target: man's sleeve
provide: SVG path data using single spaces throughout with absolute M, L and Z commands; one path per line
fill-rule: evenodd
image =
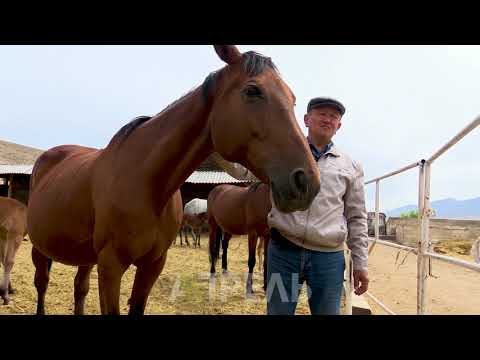
M 347 223 L 348 231 L 347 245 L 352 252 L 353 270 L 367 270 L 368 266 L 368 237 L 367 214 L 365 203 L 364 183 L 364 174 L 362 166 L 357 163 L 353 163 L 356 170 L 355 175 L 347 187 L 347 189 L 344 197 L 345 207 L 345 215 Z
M 211 154 L 211 158 L 226 172 L 233 177 L 239 180 L 247 180 L 258 181 L 258 180 L 253 173 L 243 166 L 237 163 L 230 162 L 226 160 L 219 154 L 215 152 L 215 153 Z

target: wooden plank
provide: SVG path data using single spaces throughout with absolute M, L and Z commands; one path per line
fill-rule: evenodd
M 370 306 L 362 294 L 359 296 L 353 293 L 352 296 L 352 315 L 372 315 L 372 312 Z

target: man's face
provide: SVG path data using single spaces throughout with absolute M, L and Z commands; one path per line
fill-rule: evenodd
M 310 134 L 315 138 L 326 138 L 331 139 L 336 132 L 341 126 L 341 114 L 336 108 L 328 106 L 329 107 L 319 107 L 313 108 L 310 112 L 305 115 L 304 120 L 306 126 L 309 130 L 309 134 Z

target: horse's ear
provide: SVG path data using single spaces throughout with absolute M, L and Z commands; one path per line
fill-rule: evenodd
M 214 45 L 215 50 L 218 55 L 224 62 L 228 64 L 232 64 L 239 61 L 241 58 L 241 54 L 237 47 L 234 45 Z

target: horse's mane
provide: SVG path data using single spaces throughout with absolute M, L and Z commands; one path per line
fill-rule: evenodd
M 138 116 L 128 123 L 121 128 L 112 138 L 109 144 L 109 145 L 117 141 L 123 142 L 134 130 L 142 124 L 151 119 L 151 116 Z
M 278 70 L 270 57 L 266 57 L 254 51 L 250 51 L 242 54 L 242 70 L 249 76 L 256 76 L 262 73 L 267 68 L 273 69 L 278 74 Z M 140 116 L 135 118 L 120 129 L 112 138 L 109 145 L 117 141 L 122 142 L 137 128 L 144 123 L 152 118 L 151 116 Z M 202 90 L 205 100 L 207 100 L 219 76 L 228 66 L 209 74 L 202 84 Z M 169 105 L 163 110 L 159 114 L 171 108 L 192 93 L 196 89 L 193 89 Z

